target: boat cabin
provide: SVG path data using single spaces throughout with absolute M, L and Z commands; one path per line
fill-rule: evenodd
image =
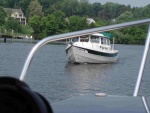
M 72 39 L 71 41 L 74 43 L 75 42 L 85 42 L 96 43 L 102 45 L 100 44 L 106 45 L 110 45 L 110 41 L 109 37 L 105 36 L 101 34 L 94 34 L 87 36 L 87 35 L 73 38 Z

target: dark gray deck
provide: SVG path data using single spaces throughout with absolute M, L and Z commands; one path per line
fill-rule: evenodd
M 77 97 L 76 97 L 61 101 L 57 102 L 51 103 L 52 108 L 54 112 L 55 113 L 146 113 L 146 109 L 145 108 L 141 97 L 119 96 L 114 96 L 98 97 L 94 95 L 85 95 Z

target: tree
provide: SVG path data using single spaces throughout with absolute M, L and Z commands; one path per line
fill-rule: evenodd
M 106 20 L 102 20 L 102 19 L 97 18 L 95 19 L 96 21 L 96 27 L 104 26 L 107 25 L 107 24 Z
M 96 17 L 98 17 L 98 12 L 102 10 L 102 5 L 99 3 L 94 3 L 92 7 L 93 7 L 93 15 Z
M 9 6 L 8 1 L 6 0 L 5 1 L 3 0 L 0 1 L 0 6 L 7 7 Z
M 56 20 L 56 18 L 54 14 L 49 15 L 51 14 L 49 14 L 45 19 L 45 29 L 47 36 L 54 35 L 54 34 L 58 34 L 59 32 L 58 33 L 59 27 L 59 26 Z
M 71 31 L 75 31 L 82 30 L 87 28 L 87 21 L 86 17 L 84 17 L 74 16 L 76 15 L 69 17 L 69 30 Z
M 47 36 L 58 34 L 63 33 L 67 31 L 67 23 L 65 19 L 65 15 L 64 12 L 63 12 L 59 10 L 60 11 L 57 11 L 52 14 L 50 14 L 44 18 L 44 24 L 45 32 Z
M 79 5 L 79 1 L 77 0 L 63 0 L 60 5 L 60 10 L 61 10 L 65 13 L 67 17 L 69 17 L 73 15 L 77 15 L 78 13 Z
M 129 11 L 126 11 L 126 12 L 122 14 L 118 17 L 116 19 L 118 24 L 119 23 L 125 22 L 133 20 L 133 13 Z
M 40 36 L 44 29 L 43 27 L 44 25 L 43 26 L 43 21 L 42 17 L 38 16 L 39 15 L 35 15 L 29 19 L 29 24 L 32 28 L 34 32 L 34 34 L 33 34 L 35 38 L 35 39 L 42 38 Z
M 61 33 L 62 33 L 66 32 L 67 28 L 67 21 L 65 19 L 65 13 L 59 10 L 55 12 L 54 11 L 54 15 L 56 19 L 55 21 L 57 22 L 59 29 L 58 27 L 58 32 Z
M 5 12 L 1 6 L 0 8 L 0 25 L 3 25 L 5 23 L 5 19 L 7 16 Z
M 79 1 L 78 14 L 80 16 L 92 16 L 92 6 L 93 5 L 89 4 L 88 0 L 81 0 Z
M 29 4 L 31 1 L 32 0 L 20 0 L 19 5 L 24 13 L 25 13 L 26 17 L 28 16 L 27 13 L 28 8 Z
M 142 11 L 142 17 L 144 17 L 149 18 L 150 16 L 150 11 L 149 13 L 150 8 L 150 4 L 146 6 L 145 6 Z
M 50 14 L 47 16 L 41 17 L 37 15 L 34 15 L 31 19 L 30 17 L 29 23 L 32 28 L 33 28 L 34 32 L 34 36 L 36 36 L 36 39 L 40 39 L 45 37 L 48 36 L 56 34 L 63 33 L 67 31 L 67 22 L 65 20 L 65 15 L 62 11 L 58 11 L 56 12 L 52 13 L 54 14 Z
M 7 21 L 6 20 L 5 27 L 6 29 L 11 31 L 12 30 L 16 31 L 14 32 L 20 32 L 18 33 L 23 32 L 21 30 L 21 26 L 19 21 L 15 19 L 10 17 Z
M 42 5 L 37 1 L 39 0 L 32 0 L 29 5 L 28 7 L 29 11 L 29 18 L 35 15 L 42 16 L 45 14 L 42 12 Z

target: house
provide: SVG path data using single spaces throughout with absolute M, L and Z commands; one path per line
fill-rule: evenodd
M 94 19 L 92 18 L 87 18 L 87 22 L 89 26 L 91 24 L 94 23 L 95 24 L 96 23 Z
M 4 8 L 4 10 L 8 16 L 8 17 L 12 17 L 19 20 L 20 24 L 24 25 L 28 24 L 26 22 L 26 17 L 25 17 L 23 12 L 22 12 L 21 8 L 19 9 L 8 8 Z
M 88 26 L 89 25 L 93 23 L 94 25 L 96 23 L 94 19 L 92 18 L 88 18 L 86 19 L 87 21 Z M 66 22 L 69 23 L 69 18 L 65 18 Z

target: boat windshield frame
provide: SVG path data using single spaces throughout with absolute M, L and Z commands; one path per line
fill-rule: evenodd
M 97 44 L 101 43 L 100 40 L 100 36 L 92 35 L 91 34 L 90 41 L 92 43 L 99 43 Z
M 106 45 L 110 45 L 110 38 L 106 36 L 100 36 L 101 42 L 101 44 Z
M 91 43 L 94 43 L 106 45 L 110 45 L 110 38 L 106 36 L 101 36 L 91 35 L 90 40 Z
M 75 37 L 71 39 L 71 42 L 75 43 L 73 42 L 78 42 L 79 41 L 79 37 Z
M 71 42 L 75 43 L 76 42 L 88 42 L 95 43 L 103 45 L 110 45 L 110 37 L 106 36 L 104 36 L 100 34 L 101 35 L 89 35 L 91 36 L 85 35 L 81 36 L 72 38 L 71 41 Z
M 90 40 L 89 36 L 85 35 L 79 37 L 79 42 L 89 42 Z

